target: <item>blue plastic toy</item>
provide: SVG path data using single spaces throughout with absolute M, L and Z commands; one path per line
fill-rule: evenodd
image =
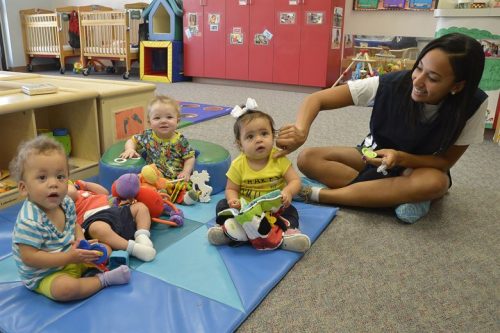
M 81 249 L 98 251 L 102 253 L 100 257 L 95 262 L 94 260 L 94 264 L 99 265 L 105 263 L 108 258 L 108 252 L 106 248 L 103 244 L 97 243 L 90 243 L 86 240 L 82 239 L 79 243 L 77 248 Z
M 109 258 L 108 269 L 112 270 L 122 265 L 129 265 L 129 253 L 126 251 L 121 250 L 117 250 L 112 252 Z

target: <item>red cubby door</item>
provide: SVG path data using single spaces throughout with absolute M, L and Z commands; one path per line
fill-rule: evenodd
M 274 48 L 273 71 L 273 82 L 277 83 L 298 84 L 299 74 L 301 34 L 301 26 L 303 18 L 301 5 L 289 5 L 289 0 L 275 0 L 275 21 Z M 287 15 L 291 20 L 286 20 Z M 293 23 L 291 17 L 294 16 Z
M 267 30 L 269 32 L 274 35 L 275 31 L 275 19 L 274 2 L 267 0 L 252 0 L 250 7 L 250 15 L 249 44 L 249 79 L 253 81 L 268 82 L 273 82 L 273 71 L 274 43 L 275 39 L 274 37 L 267 41 L 268 45 L 257 45 L 254 41 L 255 35 L 260 34 Z
M 299 82 L 300 85 L 325 87 L 326 85 L 326 78 L 328 70 L 328 58 L 331 44 L 332 22 L 332 12 L 331 1 L 317 0 L 306 0 L 302 6 L 302 14 L 301 41 L 300 49 Z M 309 24 L 307 21 L 307 13 L 323 13 L 323 22 L 320 24 Z
M 218 78 L 225 78 L 226 56 L 225 44 L 226 46 L 225 29 L 226 21 L 225 0 L 196 0 L 206 4 L 204 7 L 203 24 L 203 30 L 205 31 L 204 38 L 204 53 L 200 55 L 204 60 L 204 67 L 205 77 Z M 220 14 L 220 20 L 217 31 L 210 31 L 210 25 L 208 21 L 208 14 Z
M 200 0 L 184 0 L 183 3 L 184 10 L 183 23 L 184 68 L 185 76 L 204 76 L 204 62 L 203 58 L 204 50 L 204 36 L 202 20 L 203 16 L 203 7 L 200 3 Z M 191 34 L 189 38 L 186 34 L 186 30 L 189 26 L 189 19 L 192 15 L 196 15 L 198 23 L 199 34 Z
M 226 20 L 226 79 L 244 80 L 248 80 L 248 59 L 249 61 L 248 49 L 251 38 L 249 32 L 249 13 L 250 1 L 248 0 L 245 5 L 240 5 L 239 0 L 226 0 L 226 13 L 228 13 Z

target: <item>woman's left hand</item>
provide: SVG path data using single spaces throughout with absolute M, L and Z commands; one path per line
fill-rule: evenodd
M 387 169 L 390 169 L 397 166 L 398 164 L 398 151 L 397 151 L 393 149 L 381 149 L 374 151 L 377 153 L 377 157 L 372 159 L 367 159 L 367 162 L 374 165 L 379 166 L 382 164 L 386 165 Z

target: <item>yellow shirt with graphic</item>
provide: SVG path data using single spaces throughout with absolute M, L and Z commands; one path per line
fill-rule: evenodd
M 242 153 L 233 161 L 226 175 L 232 182 L 240 186 L 240 196 L 249 201 L 277 189 L 282 189 L 286 186 L 286 182 L 284 176 L 291 164 L 290 160 L 284 156 L 276 159 L 272 157 L 277 150 L 275 147 L 271 153 L 267 164 L 263 169 L 256 171 L 249 166 L 246 156 Z

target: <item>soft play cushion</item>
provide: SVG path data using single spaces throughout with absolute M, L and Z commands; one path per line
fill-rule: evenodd
M 226 173 L 229 167 L 231 160 L 230 154 L 225 148 L 220 145 L 201 140 L 191 139 L 189 143 L 195 151 L 196 161 L 194 170 L 200 172 L 205 170 L 209 173 L 210 177 L 208 185 L 212 187 L 212 195 L 224 190 L 226 183 Z M 110 190 L 112 183 L 122 175 L 126 173 L 140 173 L 142 168 L 146 163 L 143 158 L 123 160 L 118 157 L 123 151 L 125 141 L 121 141 L 112 145 L 103 155 L 99 164 L 99 183 Z
M 226 183 L 226 172 L 228 171 L 231 161 L 230 152 L 220 145 L 200 140 L 192 139 L 188 141 L 196 152 L 196 159 L 195 170 L 199 172 L 206 170 L 210 176 L 210 179 L 208 183 L 212 188 L 212 193 L 215 194 L 224 190 Z
M 99 183 L 110 191 L 112 183 L 122 175 L 126 173 L 140 173 L 142 168 L 147 162 L 142 158 L 123 159 L 119 157 L 124 148 L 124 141 L 121 141 L 114 144 L 107 149 L 101 158 L 99 164 Z

